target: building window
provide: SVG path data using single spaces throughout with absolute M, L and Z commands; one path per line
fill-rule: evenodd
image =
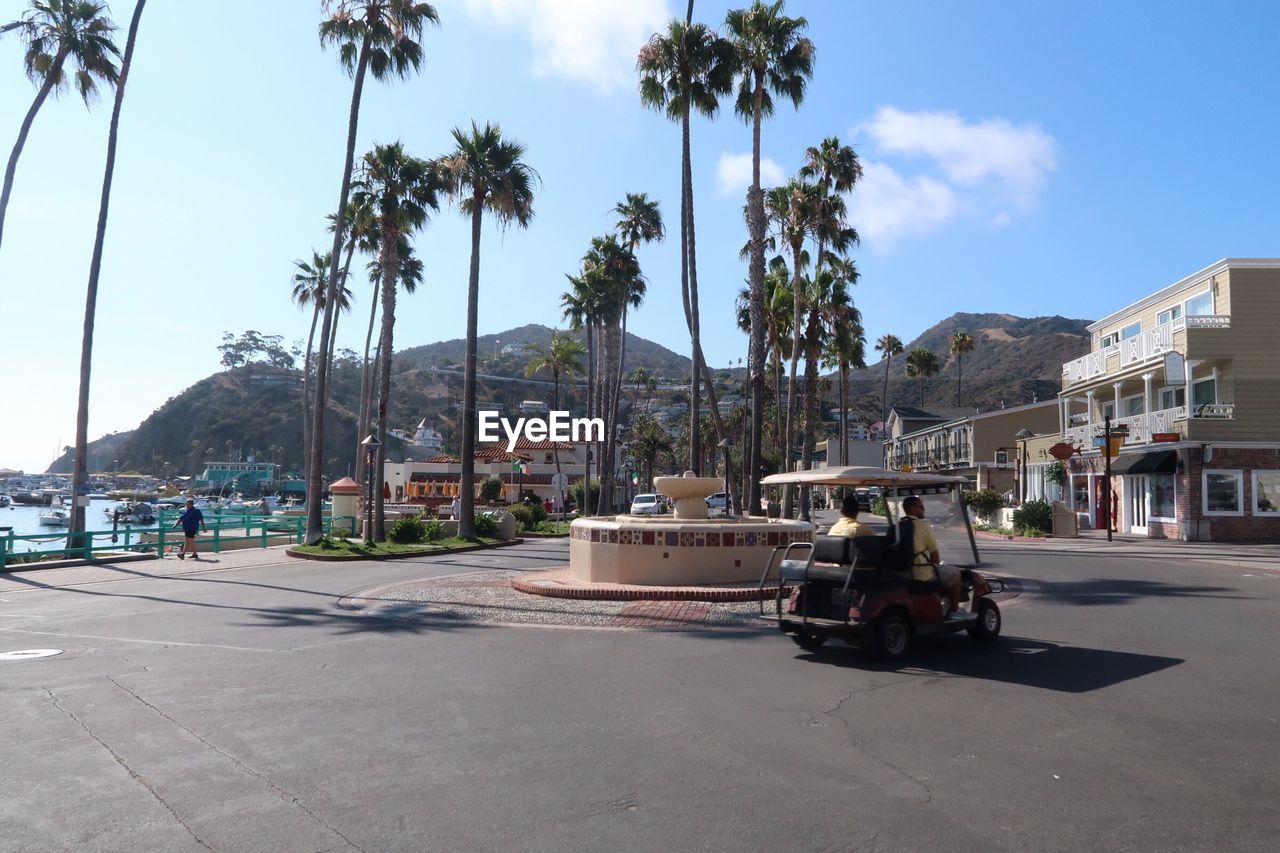
M 1105 349 L 1118 343 L 1120 338 L 1118 333 L 1112 333 L 1100 339 L 1100 349 Z
M 1252 476 L 1253 510 L 1255 514 L 1264 515 L 1280 515 L 1280 471 L 1254 471 Z
M 1176 305 L 1157 314 L 1157 324 L 1162 325 L 1182 317 L 1182 313 L 1183 309 L 1181 305 Z
M 1228 516 L 1243 516 L 1243 494 L 1244 476 L 1241 470 L 1207 470 L 1202 473 L 1202 493 L 1203 513 L 1207 515 Z
M 1105 420 L 1108 418 L 1114 420 L 1116 416 L 1114 401 L 1107 401 L 1102 403 L 1100 409 L 1101 418 Z
M 1131 417 L 1143 414 L 1145 410 L 1145 401 L 1143 395 L 1137 395 L 1123 398 L 1122 399 L 1123 410 L 1125 417 Z
M 1175 474 L 1151 474 L 1147 478 L 1149 518 L 1170 521 L 1176 521 L 1176 515 Z
M 1185 312 L 1187 316 L 1200 315 L 1212 315 L 1214 312 L 1213 295 L 1211 289 L 1187 300 L 1185 304 Z
M 1211 378 L 1193 381 L 1193 405 L 1198 408 L 1202 406 L 1215 404 L 1217 399 L 1217 390 L 1216 379 Z
M 1185 389 L 1181 387 L 1168 387 L 1160 389 L 1159 393 L 1160 409 L 1169 409 L 1179 407 L 1185 405 Z
M 1141 332 L 1141 321 L 1127 325 L 1120 331 L 1120 339 L 1122 340 L 1138 336 Z

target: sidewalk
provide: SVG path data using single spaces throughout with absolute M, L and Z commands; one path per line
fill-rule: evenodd
M 218 554 L 201 553 L 199 560 L 189 558 L 182 560 L 172 557 L 149 560 L 123 562 L 117 565 L 107 561 L 94 565 L 57 568 L 14 567 L 14 571 L 0 574 L 0 594 L 135 579 L 142 577 L 167 577 L 204 572 L 246 568 L 297 562 L 285 555 L 286 545 L 225 551 Z
M 1067 553 L 1106 557 L 1125 557 L 1135 559 L 1188 561 L 1280 573 L 1280 545 L 1201 542 L 1187 542 L 1114 534 L 1111 542 L 1107 542 L 1105 531 L 1084 531 L 1076 538 L 1051 538 L 1041 541 L 1000 540 L 983 538 L 979 543 L 979 550 L 1017 550 L 1032 553 Z

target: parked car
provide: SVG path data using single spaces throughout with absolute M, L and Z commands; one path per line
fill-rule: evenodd
M 631 515 L 656 515 L 665 513 L 665 503 L 660 495 L 653 494 L 637 494 L 631 504 L 630 511 Z
M 706 498 L 706 504 L 708 509 L 718 509 L 724 511 L 727 507 L 728 500 L 726 492 L 721 491 L 713 494 Z

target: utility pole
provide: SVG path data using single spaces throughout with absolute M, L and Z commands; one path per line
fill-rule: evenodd
M 1111 492 L 1111 418 L 1108 414 L 1104 419 L 1104 453 L 1103 516 L 1108 543 L 1112 541 Z

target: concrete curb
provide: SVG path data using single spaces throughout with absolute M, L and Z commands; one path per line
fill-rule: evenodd
M 579 583 L 559 585 L 545 585 L 539 581 L 564 580 L 563 569 L 531 573 L 526 577 L 510 581 L 512 588 L 522 593 L 553 598 L 606 601 L 695 601 L 721 603 L 767 600 L 777 597 L 777 586 L 767 586 L 762 589 L 755 587 L 640 586 L 636 585 Z
M 293 558 L 325 562 L 355 562 L 403 559 L 415 557 L 436 556 L 464 553 L 514 546 L 525 542 L 521 537 L 501 542 L 447 548 L 427 549 L 402 553 L 371 556 L 355 555 L 329 555 L 298 552 L 292 548 L 286 549 L 285 554 Z
M 978 531 L 973 531 L 975 537 L 1000 540 L 1024 542 L 1045 542 L 1049 541 L 1051 537 L 1031 537 L 1019 536 L 1012 534 L 999 534 L 986 531 Z

